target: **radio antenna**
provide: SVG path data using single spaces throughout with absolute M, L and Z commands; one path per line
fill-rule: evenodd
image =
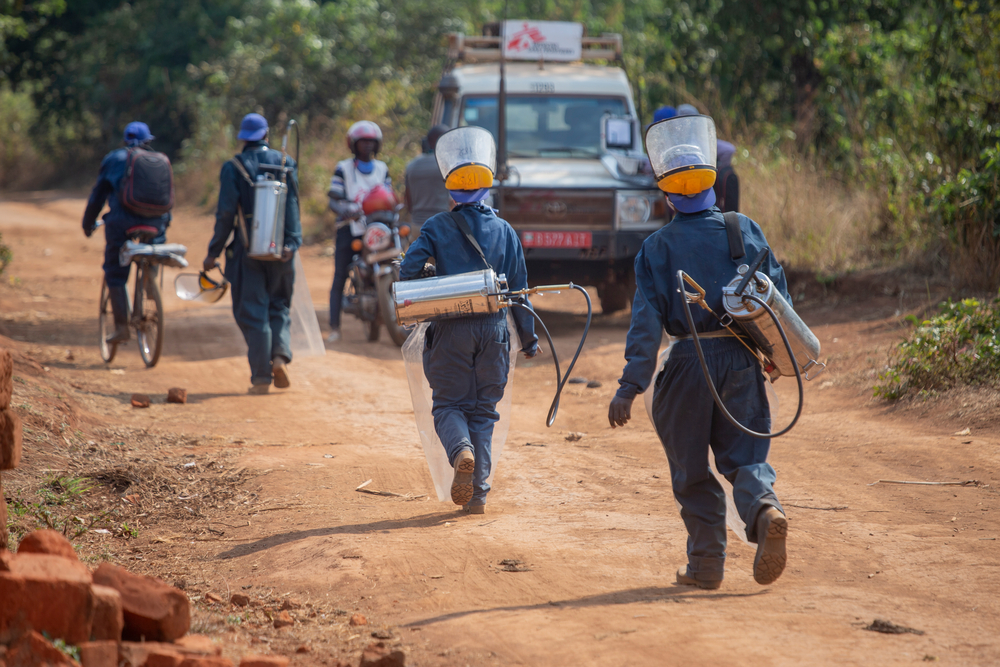
M 506 91 L 505 66 L 506 28 L 508 13 L 509 0 L 505 0 L 503 18 L 500 28 L 500 51 L 499 70 L 500 74 L 498 104 L 498 179 L 499 183 L 498 190 L 499 203 L 497 207 L 501 218 L 505 218 L 505 182 L 508 177 L 508 165 L 506 115 L 507 98 Z

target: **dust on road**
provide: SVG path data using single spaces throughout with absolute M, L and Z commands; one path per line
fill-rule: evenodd
M 776 584 L 761 588 L 752 579 L 753 550 L 731 535 L 726 580 L 717 592 L 675 586 L 674 573 L 684 560 L 686 534 L 673 503 L 665 457 L 640 403 L 628 428 L 610 430 L 605 414 L 623 364 L 627 315 L 597 317 L 575 373 L 601 386 L 568 385 L 553 429 L 543 427 L 555 382 L 550 356 L 517 365 L 512 426 L 485 516 L 467 516 L 436 500 L 419 443 L 400 353 L 390 342 L 365 343 L 357 321 L 345 319 L 344 340 L 321 357 L 292 363 L 292 389 L 250 397 L 245 347 L 230 314 L 228 298 L 211 306 L 182 302 L 169 293 L 176 270 L 165 271 L 166 342 L 159 366 L 146 371 L 132 343 L 107 368 L 98 356 L 96 315 L 104 240 L 80 233 L 82 198 L 50 193 L 0 203 L 0 231 L 16 256 L 0 289 L 0 333 L 72 387 L 72 398 L 98 423 L 135 432 L 171 434 L 171 445 L 157 455 L 225 455 L 228 468 L 254 472 L 257 501 L 221 503 L 214 515 L 232 526 L 215 540 L 162 539 L 167 529 L 153 514 L 132 544 L 147 568 L 170 581 L 181 576 L 207 590 L 285 590 L 317 604 L 353 610 L 390 627 L 413 665 L 901 665 L 935 659 L 951 665 L 1000 664 L 1000 502 L 997 492 L 1000 440 L 995 429 L 975 427 L 969 437 L 952 435 L 969 425 L 937 410 L 894 412 L 870 401 L 866 375 L 885 346 L 898 338 L 896 297 L 874 298 L 851 308 L 812 298 L 798 303 L 829 356 L 828 373 L 807 386 L 805 413 L 791 434 L 774 442 L 771 458 L 790 523 L 788 568 Z M 561 354 L 569 359 L 584 318 L 572 294 L 538 299 Z M 189 246 L 192 265 L 200 264 L 213 220 L 197 209 L 178 210 L 167 237 Z M 317 245 L 302 252 L 313 300 L 324 322 L 333 262 Z M 979 481 L 966 487 L 869 484 L 877 479 Z M 876 618 L 924 632 L 893 635 L 864 631 Z M 788 418 L 795 398 L 794 382 L 776 385 L 783 407 L 776 424 Z M 162 399 L 169 387 L 187 388 L 187 405 L 166 404 Z M 160 398 L 148 409 L 133 409 L 128 398 L 136 391 Z M 391 491 L 403 497 L 357 493 L 354 488 L 371 478 L 371 489 Z M 295 664 L 325 664 L 315 650 Z M 328 648 L 346 659 L 354 645 Z

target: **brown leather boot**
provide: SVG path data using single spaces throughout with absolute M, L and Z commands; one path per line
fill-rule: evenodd
M 757 516 L 757 549 L 754 561 L 753 570 L 754 578 L 757 583 L 764 585 L 772 584 L 779 578 L 785 567 L 787 559 L 786 552 L 786 539 L 788 532 L 788 526 L 787 519 L 776 507 L 770 506 L 762 510 Z
M 473 475 L 475 467 L 475 458 L 471 451 L 467 450 L 462 450 L 458 455 L 455 461 L 454 468 L 455 473 L 451 488 L 451 500 L 457 505 L 465 505 L 471 501 L 473 494 Z
M 714 590 L 721 587 L 722 580 L 700 580 L 688 574 L 687 566 L 678 569 L 676 576 L 676 583 L 683 585 L 697 586 L 702 589 Z

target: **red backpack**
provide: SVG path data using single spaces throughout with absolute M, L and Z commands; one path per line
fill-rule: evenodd
M 120 188 L 120 202 L 126 209 L 139 216 L 151 218 L 160 216 L 170 211 L 174 203 L 174 192 L 171 162 L 165 154 L 138 148 L 129 148 L 125 171 Z

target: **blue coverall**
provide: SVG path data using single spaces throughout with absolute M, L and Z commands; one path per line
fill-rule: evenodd
M 688 572 L 697 579 L 711 581 L 723 579 L 726 541 L 725 494 L 708 467 L 708 449 L 711 444 L 718 471 L 733 484 L 734 503 L 747 528 L 747 539 L 756 543 L 756 517 L 769 504 L 783 511 L 773 489 L 775 471 L 767 462 L 770 440 L 747 437 L 728 422 L 715 405 L 691 340 L 676 341 L 664 368 L 655 381 L 652 419 L 669 461 L 673 491 L 688 533 Z M 723 216 L 717 207 L 693 214 L 678 213 L 671 222 L 647 238 L 635 260 L 636 290 L 625 355 L 627 361 L 617 395 L 629 400 L 646 390 L 654 371 L 663 331 L 675 337 L 690 334 L 675 276 L 682 269 L 706 290 L 706 302 L 715 313 L 724 314 L 721 289 L 737 275 L 737 266 L 753 259 L 763 247 L 769 247 L 759 225 L 746 216 L 738 215 L 747 256 L 739 261 L 731 258 Z M 710 373 L 727 410 L 743 425 L 758 432 L 770 431 L 770 414 L 759 360 L 735 337 L 701 339 Z M 767 274 L 790 304 L 784 272 L 771 253 L 760 271 Z M 690 308 L 699 334 L 723 329 L 717 319 L 697 305 Z
M 93 188 L 84 213 L 82 227 L 88 234 L 94 230 L 97 217 L 107 201 L 110 211 L 103 216 L 106 241 L 104 267 L 105 278 L 109 287 L 125 287 L 128 281 L 131 265 L 120 266 L 119 255 L 121 247 L 127 239 L 126 230 L 138 226 L 148 226 L 158 228 L 161 232 L 150 242 L 155 243 L 164 243 L 166 239 L 165 231 L 171 220 L 170 211 L 158 217 L 147 218 L 137 215 L 121 206 L 118 195 L 125 172 L 128 152 L 125 147 L 110 152 L 102 161 L 97 182 Z
M 225 276 L 231 285 L 233 314 L 247 342 L 252 385 L 270 384 L 272 380 L 271 360 L 279 356 L 290 362 L 292 358 L 290 343 L 290 310 L 294 281 L 294 266 L 292 261 L 263 261 L 248 257 L 241 233 L 236 227 L 237 203 L 241 206 L 248 228 L 254 212 L 254 193 L 251 185 L 228 160 L 222 167 L 215 230 L 207 253 L 212 257 L 219 257 L 231 233 L 233 237 L 226 248 Z M 302 241 L 298 199 L 297 169 L 294 160 L 286 158 L 286 166 L 292 168 L 287 177 L 288 190 L 284 223 L 284 246 L 296 252 Z M 238 157 L 251 178 L 256 179 L 260 164 L 281 165 L 282 152 L 268 148 L 266 141 L 249 142 Z
M 496 406 L 502 397 L 508 379 L 510 344 L 505 311 L 496 314 L 444 320 L 431 323 L 427 330 L 423 361 L 425 374 L 431 387 L 435 429 L 453 466 L 461 450 L 471 450 L 475 458 L 473 504 L 483 504 L 490 487 L 486 482 L 492 468 L 491 441 L 494 426 L 499 417 Z M 438 276 L 485 270 L 483 260 L 448 213 L 439 213 L 426 221 L 417 240 L 409 247 L 399 270 L 402 280 L 417 278 L 428 258 L 434 257 Z M 521 245 L 516 233 L 507 222 L 497 217 L 493 210 L 480 203 L 459 205 L 454 209 L 463 215 L 491 267 L 499 274 L 506 274 L 510 290 L 527 288 L 527 274 Z M 523 352 L 534 356 L 538 345 L 531 314 L 521 309 L 514 309 L 513 316 Z

